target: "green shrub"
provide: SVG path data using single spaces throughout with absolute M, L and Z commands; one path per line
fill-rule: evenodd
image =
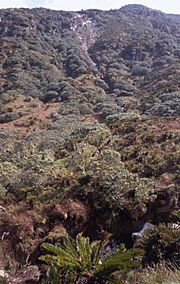
M 172 226 L 171 224 L 167 225 L 160 224 L 160 225 L 156 227 L 152 230 L 148 232 L 147 233 L 141 241 L 141 247 L 143 247 L 145 251 L 143 262 L 145 265 L 149 264 L 158 263 L 162 261 L 169 261 L 175 264 L 175 265 L 179 265 L 180 263 L 180 229 Z

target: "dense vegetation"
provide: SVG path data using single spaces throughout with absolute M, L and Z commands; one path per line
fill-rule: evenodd
M 139 5 L 129 5 L 117 10 L 104 11 L 92 10 L 76 12 L 53 11 L 45 9 L 8 9 L 0 10 L 0 39 L 1 43 L 0 58 L 0 224 L 0 279 L 6 283 L 93 284 L 127 283 L 144 284 L 180 282 L 179 266 L 180 250 L 179 210 L 180 200 L 179 190 L 180 138 L 180 15 L 170 15 Z M 134 240 L 131 235 L 141 229 L 146 221 L 156 225 L 139 240 Z

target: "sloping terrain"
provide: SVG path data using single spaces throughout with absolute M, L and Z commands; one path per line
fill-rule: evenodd
M 141 228 L 146 221 L 151 222 L 156 225 L 162 222 L 168 223 L 174 221 L 171 213 L 179 208 L 180 120 L 180 15 L 170 15 L 139 5 L 129 5 L 117 10 L 105 11 L 91 10 L 76 12 L 53 11 L 45 9 L 10 9 L 0 10 L 0 176 L 0 267 L 7 270 L 16 267 L 17 263 L 24 265 L 28 263 L 39 265 L 40 245 L 45 241 L 55 242 L 67 233 L 73 237 L 81 231 L 92 239 L 100 238 L 103 232 L 111 232 L 114 238 L 126 243 L 128 247 L 132 245 L 131 233 Z

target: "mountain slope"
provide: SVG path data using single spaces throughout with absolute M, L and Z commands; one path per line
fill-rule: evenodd
M 179 134 L 180 126 L 180 30 L 179 15 L 170 15 L 139 5 L 128 5 L 118 10 L 103 11 L 91 10 L 75 12 L 53 11 L 45 9 L 8 9 L 0 10 L 0 72 L 0 206 L 1 219 L 0 224 L 1 246 L 0 264 L 3 268 L 9 264 L 4 255 L 11 255 L 11 262 L 25 264 L 28 258 L 31 263 L 37 264 L 40 252 L 39 245 L 45 241 L 55 242 L 67 232 L 73 236 L 82 231 L 93 239 L 98 238 L 103 231 L 111 232 L 113 237 L 125 242 L 127 246 L 132 246 L 131 233 L 141 228 L 145 221 L 149 221 L 155 224 L 173 222 L 172 211 L 179 208 L 179 173 L 180 151 Z

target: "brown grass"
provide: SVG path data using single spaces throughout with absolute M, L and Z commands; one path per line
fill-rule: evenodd
M 125 282 L 124 284 L 179 284 L 180 282 L 180 270 L 174 267 L 173 266 L 163 262 L 153 267 L 149 267 L 140 272 L 133 272 L 128 278 Z

